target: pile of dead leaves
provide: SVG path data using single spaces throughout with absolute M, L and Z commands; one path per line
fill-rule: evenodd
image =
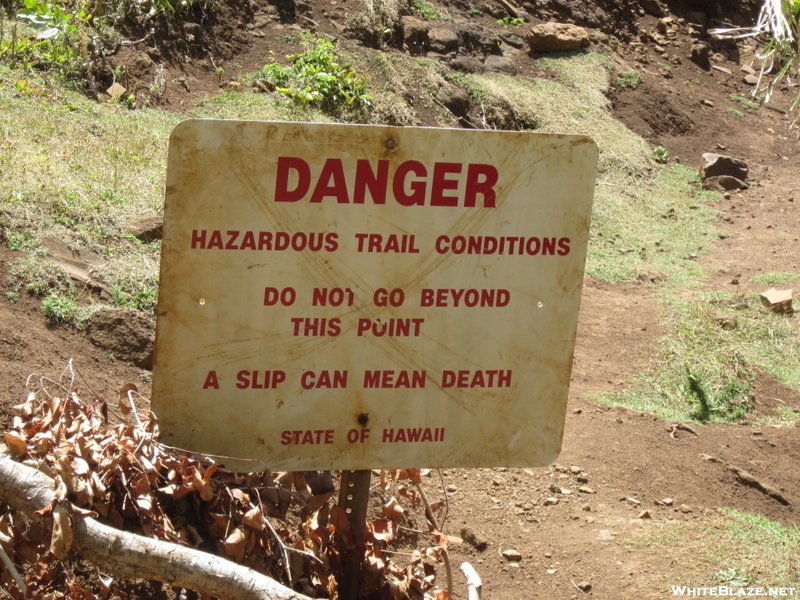
M 0 505 L 0 544 L 19 570 L 28 588 L 28 597 L 92 599 L 125 596 L 125 582 L 117 582 L 99 572 L 89 573 L 70 551 L 72 540 L 71 519 L 79 514 L 90 515 L 118 529 L 218 554 L 269 576 L 307 596 L 337 599 L 337 584 L 344 560 L 361 560 L 361 575 L 360 595 L 398 600 L 449 599 L 449 593 L 437 588 L 433 563 L 447 561 L 446 538 L 439 532 L 434 513 L 442 503 L 429 504 L 421 487 L 421 471 L 383 472 L 375 492 L 382 507 L 383 518 L 368 520 L 365 532 L 351 527 L 344 510 L 333 502 L 336 476 L 329 472 L 233 473 L 208 458 L 177 451 L 158 442 L 158 422 L 132 384 L 124 386 L 114 406 L 90 390 L 93 402 L 81 400 L 71 363 L 66 376 L 57 382 L 41 378 L 25 402 L 13 408 L 15 415 L 12 428 L 4 434 L 7 451 L 15 459 L 40 470 L 57 482 L 57 501 L 40 513 L 53 518 L 36 523 L 8 506 Z M 14 598 L 25 598 L 7 567 L 2 567 L 0 586 Z M 431 538 L 429 531 L 433 531 L 435 543 L 421 550 L 408 544 Z M 427 526 L 424 532 L 413 525 L 419 514 Z

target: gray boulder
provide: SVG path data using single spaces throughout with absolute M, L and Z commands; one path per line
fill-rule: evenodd
M 744 182 L 747 180 L 749 170 L 748 166 L 744 161 L 727 156 L 713 153 L 705 153 L 702 155 L 703 163 L 700 169 L 701 178 L 705 181 L 709 178 L 717 176 L 728 176 L 736 178 Z

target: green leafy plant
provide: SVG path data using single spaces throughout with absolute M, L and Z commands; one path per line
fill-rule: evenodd
M 758 110 L 760 105 L 748 99 L 735 95 L 731 95 L 730 98 L 731 101 L 738 102 L 749 108 L 753 110 Z
M 698 404 L 696 411 L 690 417 L 704 423 L 716 416 L 724 420 L 736 421 L 749 411 L 749 400 L 746 395 L 750 388 L 748 384 L 737 379 L 733 378 L 728 379 L 717 395 L 713 397 L 702 376 L 699 372 L 692 372 L 686 365 L 687 389 L 687 397 Z
M 747 586 L 752 579 L 746 575 L 738 568 L 731 568 L 729 569 L 721 570 L 717 571 L 714 575 L 721 583 L 732 586 L 741 587 Z
M 19 298 L 19 294 L 17 292 L 9 291 L 4 294 L 8 302 L 13 304 L 17 302 Z
M 507 26 L 509 25 L 517 27 L 521 27 L 524 23 L 524 20 L 521 18 L 516 18 L 508 16 L 497 20 L 496 23 L 499 25 Z
M 78 306 L 74 299 L 70 296 L 57 291 L 53 291 L 46 296 L 42 301 L 42 311 L 47 318 L 56 323 L 65 324 L 72 323 L 78 312 Z
M 737 109 L 733 108 L 729 108 L 728 110 L 727 108 L 727 112 L 737 117 L 741 118 L 745 118 L 745 117 L 744 113 L 743 113 Z
M 443 14 L 427 0 L 410 0 L 409 6 L 409 10 L 414 14 L 425 20 L 431 21 L 440 19 L 445 20 L 449 20 L 449 15 Z
M 663 146 L 658 146 L 653 149 L 653 158 L 656 162 L 661 164 L 665 164 L 669 162 L 670 155 L 668 151 Z
M 301 54 L 287 56 L 293 63 L 286 67 L 273 63 L 267 64 L 263 69 L 263 74 L 275 85 L 278 92 L 304 104 L 314 104 L 327 113 L 336 114 L 346 107 L 361 109 L 368 109 L 371 105 L 371 98 L 366 93 L 366 82 L 363 76 L 352 69 L 350 65 L 342 63 L 333 43 L 318 38 L 315 42 L 303 44 L 312 46 Z
M 643 81 L 642 75 L 638 72 L 634 70 L 630 70 L 622 73 L 618 76 L 616 82 L 619 87 L 634 89 L 638 88 Z

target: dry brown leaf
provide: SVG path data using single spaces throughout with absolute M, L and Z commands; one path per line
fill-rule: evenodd
M 237 562 L 241 562 L 244 558 L 248 540 L 248 534 L 240 527 L 234 530 L 223 542 L 223 546 L 226 554 L 234 558 Z
M 253 528 L 253 529 L 260 530 L 264 527 L 264 520 L 262 512 L 260 507 L 255 507 L 245 513 L 242 517 L 242 523 Z
M 4 434 L 4 440 L 8 448 L 10 455 L 14 458 L 21 458 L 27 454 L 27 444 L 25 439 L 20 433 L 11 431 Z
M 396 536 L 396 527 L 393 521 L 386 519 L 377 519 L 367 524 L 368 528 L 376 540 L 390 542 L 394 540 Z
M 119 397 L 119 406 L 123 415 L 127 415 L 132 411 L 134 407 L 128 393 L 129 391 L 138 392 L 138 389 L 136 385 L 132 383 L 127 383 L 120 388 Z
M 402 506 L 399 505 L 395 497 L 392 497 L 386 504 L 382 506 L 382 512 L 386 518 L 396 522 L 401 519 L 405 511 Z
M 56 502 L 52 509 L 53 523 L 53 527 L 50 550 L 57 559 L 62 560 L 66 557 L 73 542 L 74 537 L 72 527 L 68 510 L 60 502 Z

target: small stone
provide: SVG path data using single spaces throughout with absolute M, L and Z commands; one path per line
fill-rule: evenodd
M 592 585 L 590 582 L 586 581 L 582 581 L 576 584 L 576 585 L 581 592 L 587 593 L 592 590 Z
M 559 500 L 558 498 L 554 497 L 549 497 L 544 500 L 543 503 L 544 506 L 553 506 L 558 504 Z
M 742 65 L 740 70 L 746 74 L 755 75 L 756 73 L 755 69 L 747 65 Z
M 544 554 L 544 557 L 550 559 L 548 558 L 552 558 L 552 553 L 548 552 Z
M 678 510 L 682 513 L 687 514 L 692 512 L 692 510 L 689 506 L 685 504 L 681 504 L 678 508 Z
M 671 498 L 665 498 L 661 500 L 661 503 L 667 506 L 672 506 L 674 502 L 675 501 Z
M 643 510 L 637 517 L 637 519 L 650 519 L 652 518 L 651 513 L 647 510 Z
M 635 498 L 629 497 L 624 499 L 631 504 L 635 506 L 638 506 L 642 503 Z
M 576 466 L 570 466 L 570 468 L 569 469 L 572 474 L 579 474 L 583 471 L 582 470 L 580 467 Z
M 224 88 L 228 91 L 233 92 L 240 92 L 244 89 L 241 83 L 237 81 L 230 81 L 224 84 Z
M 450 493 L 454 493 L 458 491 L 458 487 L 452 484 L 451 484 L 447 486 L 447 492 Z
M 596 492 L 590 487 L 586 486 L 582 486 L 578 488 L 578 492 L 586 494 L 593 494 Z
M 732 74 L 730 70 L 724 67 L 717 65 L 713 65 L 713 67 L 712 68 L 725 74 L 730 75 Z
M 488 539 L 482 534 L 473 530 L 472 528 L 467 527 L 463 527 L 460 532 L 461 538 L 476 549 L 480 551 L 484 550 L 488 544 Z
M 586 512 L 590 512 L 591 510 L 591 505 L 587 503 L 581 506 L 582 510 Z
M 551 575 L 556 573 L 557 571 L 557 569 L 548 569 L 547 568 L 546 573 Z
M 588 524 L 591 524 L 595 522 L 595 518 L 590 516 L 591 517 L 586 517 L 585 520 Z
M 758 83 L 758 78 L 756 75 L 752 74 L 746 74 L 743 78 L 744 83 L 748 84 L 749 85 L 757 85 Z
M 703 105 L 710 107 L 714 107 L 714 103 L 712 101 L 705 99 L 703 99 L 699 102 Z
M 508 550 L 502 551 L 501 555 L 508 561 L 512 561 L 517 562 L 522 560 L 523 556 L 518 550 L 514 549 L 510 549 Z
M 498 479 L 493 479 L 492 484 L 495 486 L 501 486 L 503 482 Z

